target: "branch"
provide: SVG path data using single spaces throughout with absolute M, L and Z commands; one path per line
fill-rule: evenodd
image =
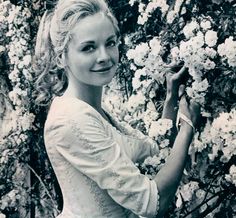
M 216 193 L 205 201 L 204 201 L 192 210 L 186 214 L 183 218 L 187 217 L 189 215 L 198 209 L 203 205 L 214 198 L 221 194 L 225 192 L 227 190 L 222 190 Z
M 222 193 L 224 194 L 221 194 L 216 202 L 214 202 L 214 204 L 210 206 L 209 204 L 207 208 L 207 209 L 197 216 L 200 218 L 202 218 L 206 217 L 206 215 L 210 213 L 215 209 L 224 201 L 224 196 L 225 198 L 226 193 Z

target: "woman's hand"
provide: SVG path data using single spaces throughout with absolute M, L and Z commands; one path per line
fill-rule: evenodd
M 172 65 L 167 65 L 166 67 L 167 71 L 166 75 L 167 93 L 167 97 L 169 96 L 177 98 L 182 96 L 184 92 L 184 87 L 185 87 L 183 83 L 184 83 L 186 75 L 187 75 L 187 68 L 184 66 L 181 67 L 179 71 L 176 72 L 176 69 L 180 68 L 179 67 L 175 65 L 171 66 Z
M 193 101 L 190 101 L 190 103 L 188 103 L 185 96 L 183 95 L 181 98 L 179 105 L 179 109 L 180 113 L 184 115 L 191 121 L 194 128 L 196 127 L 199 121 L 200 117 L 200 105 L 197 103 Z M 182 120 L 180 115 L 180 119 L 181 125 L 184 122 L 189 124 L 184 118 L 183 116 Z

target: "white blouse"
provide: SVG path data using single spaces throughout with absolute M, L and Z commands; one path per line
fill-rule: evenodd
M 106 120 L 91 106 L 85 102 L 76 98 L 66 97 L 56 97 L 53 101 L 51 105 L 45 125 L 44 134 L 45 144 L 48 155 L 56 175 L 62 191 L 63 197 L 63 212 L 57 217 L 64 218 L 114 218 L 137 217 L 141 216 L 148 217 L 153 217 L 157 214 L 159 207 L 159 199 L 158 190 L 155 182 L 141 173 L 134 163 L 138 161 L 142 161 L 145 157 L 157 154 L 159 150 L 157 144 L 139 131 L 122 127 L 118 122 L 113 119 L 114 127 Z

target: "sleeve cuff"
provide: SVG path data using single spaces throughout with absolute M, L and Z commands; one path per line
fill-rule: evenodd
M 155 181 L 153 179 L 151 182 L 151 195 L 152 195 L 150 199 L 149 205 L 150 211 L 150 215 L 151 213 L 154 218 L 158 213 L 159 211 L 159 202 L 160 198 L 158 189 Z

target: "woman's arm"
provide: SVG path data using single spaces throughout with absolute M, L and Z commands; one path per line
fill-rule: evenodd
M 191 127 L 187 124 L 183 123 L 177 136 L 173 146 L 172 151 L 166 162 L 166 163 L 158 173 L 155 178 L 156 183 L 159 191 L 160 200 L 159 205 L 159 210 L 158 217 L 162 217 L 167 209 L 174 196 L 180 181 L 185 164 L 185 162 L 187 155 L 188 150 L 192 137 L 193 132 Z
M 185 66 L 183 66 L 178 72 L 173 74 L 171 73 L 167 73 L 166 80 L 167 87 L 167 91 L 165 100 L 163 108 L 162 117 L 163 118 L 172 120 L 173 124 L 173 125 L 170 137 L 170 144 L 172 145 L 176 136 L 177 132 L 176 125 L 175 127 L 176 119 L 177 115 L 178 103 L 179 98 L 183 95 L 184 91 L 184 85 L 180 85 L 183 81 L 183 77 L 186 75 L 187 71 Z
M 174 142 L 174 145 L 172 149 L 171 153 L 162 169 L 158 173 L 154 179 L 156 182 L 159 191 L 160 199 L 160 205 L 159 210 L 158 217 L 162 217 L 167 209 L 174 196 L 182 175 L 185 164 L 186 158 L 188 153 L 188 149 L 192 139 L 193 135 L 193 129 L 188 123 L 181 119 L 181 126 L 177 136 Z M 191 118 L 192 122 L 196 125 L 197 120 L 199 116 L 199 106 L 195 103 L 188 105 L 187 101 L 183 96 L 180 102 L 180 108 L 187 117 Z

